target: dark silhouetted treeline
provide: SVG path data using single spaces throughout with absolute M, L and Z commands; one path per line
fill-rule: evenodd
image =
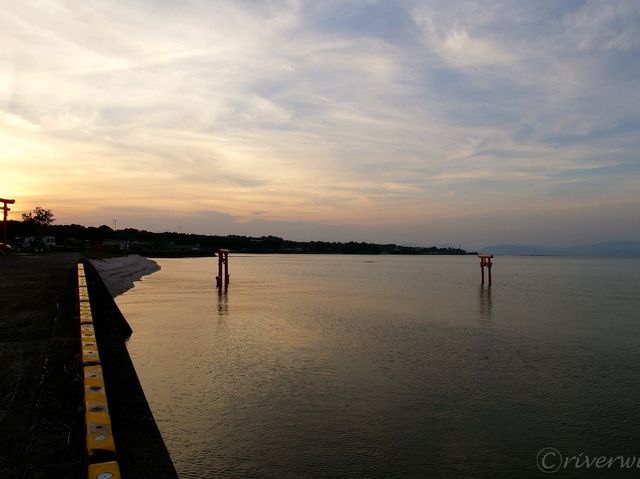
M 88 227 L 74 224 L 68 225 L 45 225 L 16 221 L 8 221 L 10 238 L 44 235 L 55 236 L 58 248 L 75 249 L 89 248 L 101 243 L 125 248 L 130 252 L 149 253 L 187 251 L 213 252 L 218 248 L 224 248 L 235 252 L 258 253 L 313 253 L 336 254 L 366 254 L 461 255 L 470 254 L 460 248 L 417 247 L 357 242 L 331 242 L 317 241 L 303 242 L 287 240 L 273 236 L 252 237 L 233 235 L 222 236 L 189 234 L 172 232 L 157 233 L 129 228 L 114 230 L 108 226 Z

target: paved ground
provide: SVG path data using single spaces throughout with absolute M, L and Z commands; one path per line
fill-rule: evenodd
M 0 478 L 86 478 L 86 464 L 84 454 L 84 428 L 79 328 L 77 308 L 77 280 L 75 266 L 80 254 L 17 255 L 0 258 Z M 104 375 L 119 464 L 124 479 L 145 477 L 178 478 L 152 415 L 127 351 L 124 338 L 132 332 L 101 280 L 90 265 L 86 265 L 87 279 Z
M 44 255 L 0 257 L 0 478 L 81 477 L 85 474 L 84 461 L 84 431 L 82 411 L 82 381 L 78 374 L 80 346 L 74 293 L 76 277 L 73 273 L 79 254 L 52 254 Z

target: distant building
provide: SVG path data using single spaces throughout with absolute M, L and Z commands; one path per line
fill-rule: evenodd
M 56 248 L 56 241 L 54 236 L 29 236 L 22 238 L 16 238 L 16 242 L 17 242 L 21 250 L 30 250 L 34 252 L 39 253 L 52 250 Z
M 104 248 L 112 250 L 116 250 L 125 252 L 130 249 L 130 243 L 128 240 L 124 240 L 110 239 L 111 240 L 106 240 L 102 243 Z

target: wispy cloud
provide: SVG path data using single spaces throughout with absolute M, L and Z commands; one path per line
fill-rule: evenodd
M 54 206 L 61 220 L 75 221 L 81 211 L 68 200 L 85 205 L 84 220 L 102 210 L 133 218 L 126 208 L 158 208 L 189 216 L 192 211 L 219 211 L 233 219 L 219 224 L 221 228 L 280 226 L 319 224 L 341 236 L 353 223 L 384 240 L 400 239 L 399 228 L 410 230 L 434 220 L 468 221 L 468 215 L 536 214 L 596 205 L 614 210 L 617 204 L 637 204 L 640 88 L 638 67 L 640 10 L 636 2 L 404 2 L 364 0 L 348 2 L 254 1 L 172 2 L 18 2 L 0 10 L 0 157 L 2 193 L 20 197 L 25 210 L 37 202 Z M 423 226 L 423 241 L 428 242 L 433 229 Z M 510 215 L 514 230 L 525 223 Z

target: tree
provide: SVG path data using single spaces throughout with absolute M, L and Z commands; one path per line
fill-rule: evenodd
M 30 223 L 34 225 L 43 226 L 49 226 L 55 221 L 53 212 L 51 210 L 42 208 L 37 206 L 33 211 L 22 213 L 22 221 L 26 223 Z

